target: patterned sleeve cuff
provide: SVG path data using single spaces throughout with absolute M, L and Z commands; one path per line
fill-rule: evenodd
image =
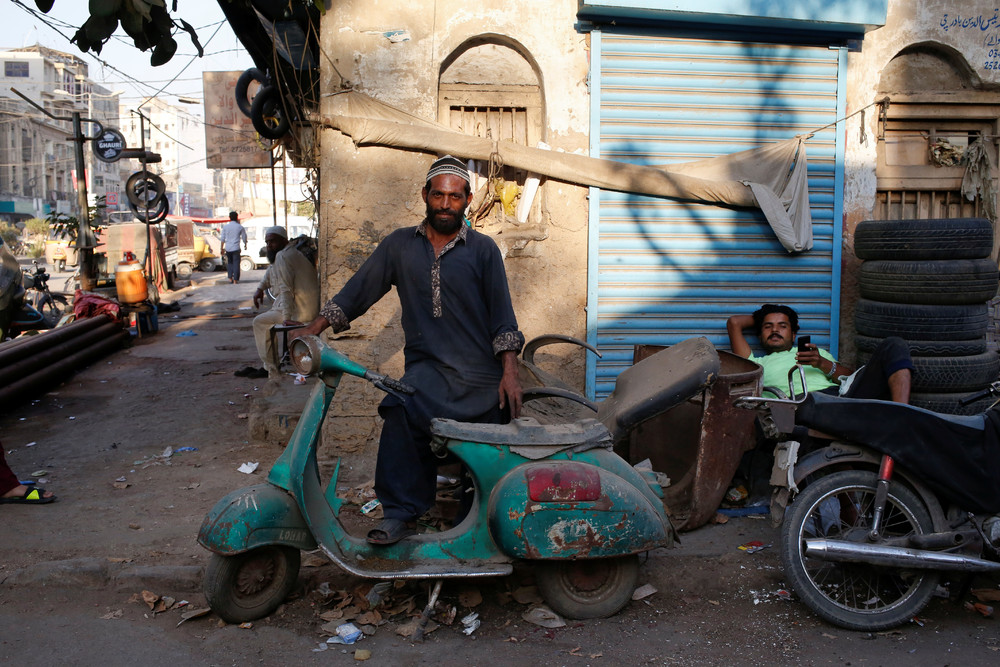
M 496 336 L 492 342 L 493 351 L 495 355 L 499 355 L 501 352 L 510 351 L 517 353 L 522 349 L 525 341 L 523 334 L 519 331 L 513 331 L 509 332 L 504 332 Z
M 331 299 L 324 305 L 320 311 L 320 315 L 324 317 L 329 323 L 334 333 L 338 333 L 346 330 L 350 328 L 350 323 L 346 315 L 340 307 Z

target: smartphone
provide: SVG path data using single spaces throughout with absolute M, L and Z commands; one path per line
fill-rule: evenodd
M 797 348 L 799 352 L 803 352 L 807 350 L 806 346 L 810 344 L 811 340 L 811 336 L 807 335 L 800 335 L 797 339 Z

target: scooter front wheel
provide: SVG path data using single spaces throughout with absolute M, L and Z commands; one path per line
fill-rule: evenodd
M 212 555 L 206 571 L 203 589 L 210 606 L 217 615 L 228 623 L 241 623 L 265 617 L 277 609 L 291 591 L 297 579 L 300 563 L 300 551 L 282 544 L 257 548 L 234 556 Z
M 536 564 L 536 582 L 544 599 L 553 610 L 562 616 L 573 619 L 605 618 L 613 615 L 622 609 L 630 600 L 633 594 L 638 576 L 639 560 L 638 555 L 633 554 L 614 558 L 541 561 Z
M 877 481 L 876 473 L 869 471 L 851 470 L 832 473 L 808 485 L 791 505 L 782 524 L 780 552 L 783 567 L 792 587 L 806 605 L 824 619 L 846 629 L 872 631 L 889 629 L 907 621 L 923 609 L 937 587 L 938 574 L 931 570 L 822 559 L 805 554 L 806 540 L 815 538 L 871 544 L 868 537 L 872 527 Z M 933 532 L 933 525 L 926 507 L 911 490 L 899 482 L 892 482 L 889 489 L 880 529 L 883 538 L 897 538 Z

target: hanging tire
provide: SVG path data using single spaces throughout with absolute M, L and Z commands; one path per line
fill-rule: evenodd
M 143 207 L 148 199 L 149 207 L 155 207 L 160 199 L 165 196 L 165 183 L 159 175 L 150 173 L 144 175 L 142 171 L 131 174 L 126 181 L 124 191 L 129 202 L 137 207 Z
M 265 546 L 232 556 L 212 555 L 206 570 L 203 590 L 210 607 L 220 618 L 229 623 L 242 623 L 265 617 L 277 609 L 291 591 L 296 581 L 300 563 L 300 554 L 298 550 L 287 546 Z
M 162 197 L 155 206 L 150 206 L 148 217 L 145 207 L 140 208 L 129 201 L 129 207 L 138 220 L 147 224 L 157 224 L 165 219 L 169 210 L 169 203 L 166 197 Z
M 913 261 L 873 260 L 862 262 L 858 278 L 860 295 L 865 298 L 884 302 L 940 305 L 984 303 L 997 295 L 998 277 L 997 265 L 989 258 L 969 260 L 935 260 Z
M 537 574 L 536 581 L 540 592 L 546 603 L 557 613 L 567 618 L 576 619 L 606 618 L 620 611 L 631 599 L 638 576 L 639 560 L 635 554 L 613 558 L 541 561 L 536 563 Z
M 978 415 L 990 408 L 996 399 L 991 397 L 987 397 L 965 406 L 961 405 L 960 401 L 977 392 L 971 391 L 956 393 L 911 393 L 910 398 L 911 405 L 940 413 L 959 415 Z M 978 389 L 986 389 L 985 385 Z
M 862 221 L 856 226 L 854 238 L 855 255 L 862 260 L 922 260 L 945 259 L 973 259 L 989 257 L 992 251 L 993 231 L 990 221 L 984 218 L 936 219 L 884 221 Z
M 908 340 L 970 340 L 985 337 L 988 321 L 987 304 L 953 305 L 894 304 L 859 298 L 856 308 L 855 324 L 857 332 L 864 335 L 876 337 L 898 336 Z
M 242 73 L 237 81 L 235 89 L 235 97 L 237 106 L 242 113 L 247 117 L 251 117 L 251 110 L 252 102 L 248 95 L 250 86 L 253 81 L 257 81 L 263 88 L 266 84 L 266 75 L 259 68 L 249 68 Z
M 922 610 L 936 589 L 939 575 L 931 570 L 910 569 L 828 560 L 806 556 L 806 539 L 821 538 L 867 544 L 878 476 L 872 471 L 850 470 L 831 473 L 811 483 L 797 497 L 786 512 L 781 531 L 780 552 L 783 569 L 798 597 L 815 613 L 830 622 L 847 629 L 865 631 L 885 630 L 907 622 Z M 890 484 L 881 528 L 883 536 L 889 539 L 934 532 L 929 512 L 912 491 L 899 482 Z
M 270 139 L 280 139 L 288 132 L 290 124 L 282 104 L 282 99 L 279 89 L 275 86 L 270 86 L 261 89 L 254 98 L 250 117 L 254 127 L 261 136 Z
M 906 340 L 911 356 L 962 356 L 980 354 L 987 350 L 987 339 L 983 337 L 978 339 L 955 341 Z M 879 337 L 865 336 L 860 334 L 855 336 L 855 346 L 859 353 L 872 353 L 883 339 Z
M 913 365 L 912 390 L 916 392 L 970 392 L 985 387 L 1000 376 L 1000 357 L 994 348 L 975 355 L 944 357 L 923 357 L 915 356 L 911 358 Z M 858 358 L 860 364 L 866 363 L 871 355 L 867 353 L 859 353 Z
M 245 256 L 241 256 L 240 263 L 240 268 L 242 272 L 247 272 L 251 271 L 255 269 L 255 264 L 253 260 L 249 257 Z

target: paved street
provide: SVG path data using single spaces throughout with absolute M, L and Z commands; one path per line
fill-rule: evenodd
M 339 592 L 362 596 L 372 583 L 347 576 L 321 558 L 307 558 L 295 593 L 277 613 L 246 628 L 226 625 L 212 614 L 180 623 L 184 608 L 155 614 L 141 598 L 143 591 L 190 602 L 186 610 L 204 606 L 200 580 L 209 556 L 194 540 L 204 513 L 226 492 L 261 480 L 281 449 L 280 429 L 258 428 L 277 423 L 288 402 L 303 400 L 288 377 L 275 395 L 257 381 L 234 378 L 232 370 L 254 362 L 249 303 L 259 271 L 234 286 L 224 282 L 224 274 L 195 274 L 195 285 L 173 296 L 182 309 L 160 316 L 160 332 L 90 366 L 41 398 L 2 411 L 0 433 L 10 463 L 21 477 L 44 471 L 45 484 L 59 495 L 59 502 L 41 507 L 0 506 L 0 663 L 14 665 L 143 665 L 354 664 L 356 649 L 371 651 L 372 664 L 509 665 L 696 664 L 700 665 L 841 664 L 900 665 L 984 664 L 995 660 L 1000 644 L 994 623 L 945 600 L 935 600 L 923 615 L 923 627 L 912 623 L 892 632 L 869 634 L 844 631 L 819 621 L 798 602 L 778 595 L 785 586 L 774 547 L 749 555 L 736 547 L 752 540 L 773 544 L 777 533 L 765 519 L 742 518 L 683 535 L 678 548 L 655 550 L 643 564 L 639 581 L 658 591 L 610 619 L 569 623 L 565 628 L 545 629 L 522 620 L 530 605 L 533 572 L 526 566 L 504 580 L 447 583 L 441 599 L 461 616 L 477 610 L 483 626 L 467 637 L 458 623 L 435 630 L 422 645 L 396 634 L 411 617 L 386 611 L 374 634 L 353 646 L 313 652 L 330 634 L 319 615 L 336 609 Z M 412 583 L 392 594 L 394 603 L 411 599 L 417 610 L 427 601 L 424 586 Z M 260 469 L 250 477 L 235 470 L 245 461 L 259 462 Z M 478 594 L 483 602 L 463 607 Z M 264 436 L 251 436 L 252 422 Z

